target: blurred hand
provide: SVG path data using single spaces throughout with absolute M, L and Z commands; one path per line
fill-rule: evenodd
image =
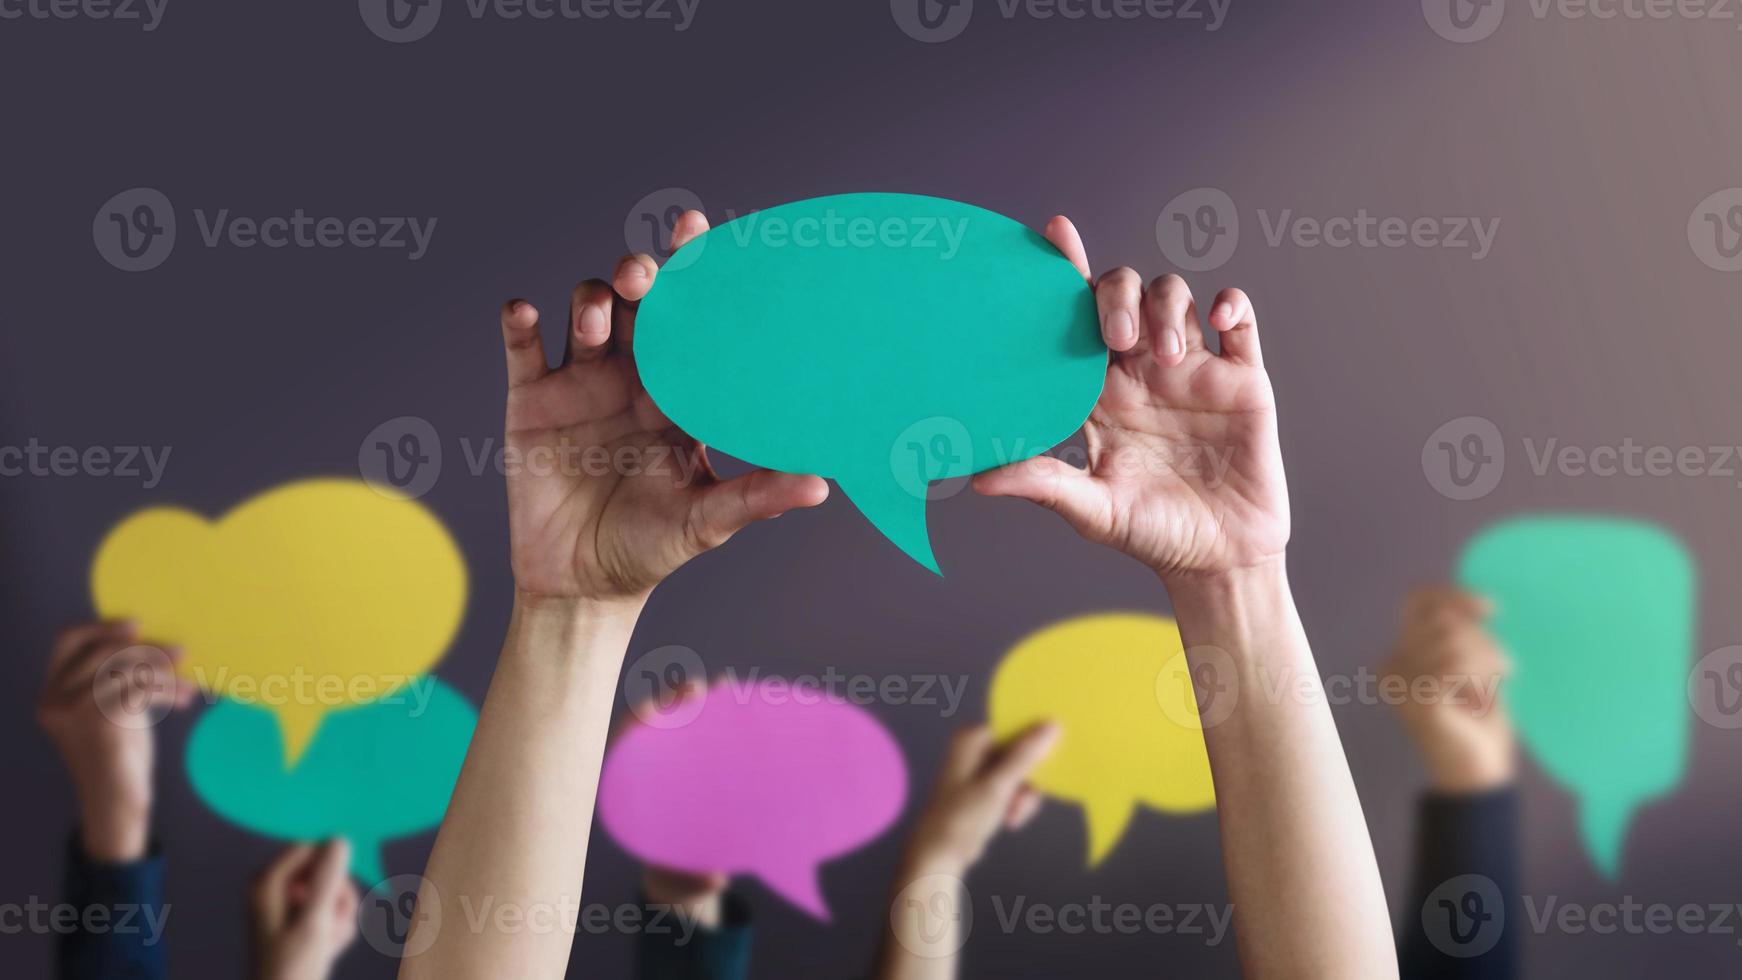
M 1168 274 L 1145 286 L 1135 270 L 1120 267 L 1094 280 L 1103 338 L 1112 352 L 1103 394 L 1084 426 L 1089 455 L 1086 471 L 1043 455 L 978 475 L 972 485 L 983 494 L 1025 498 L 1058 512 L 1085 538 L 1117 549 L 1148 565 L 1164 579 L 1236 571 L 1280 560 L 1289 537 L 1290 521 L 1273 395 L 1263 365 L 1252 303 L 1240 289 L 1223 289 L 1212 302 L 1208 323 L 1220 334 L 1221 354 L 1209 353 L 1203 341 L 1197 304 L 1183 278 Z M 1058 216 L 1047 225 L 1046 236 L 1088 278 L 1089 267 L 1081 239 L 1069 220 Z
M 688 559 L 719 545 L 747 524 L 824 501 L 828 485 L 818 477 L 761 471 L 722 481 L 708 464 L 704 448 L 663 416 L 640 384 L 631 341 L 638 304 L 652 286 L 658 267 L 646 254 L 620 260 L 610 284 L 596 278 L 575 286 L 566 323 L 566 351 L 561 367 L 549 369 L 540 341 L 537 310 L 520 299 L 506 303 L 501 318 L 509 370 L 505 445 L 525 463 L 508 475 L 512 564 L 519 591 L 528 596 L 594 599 L 638 599 Z M 672 243 L 679 247 L 708 229 L 705 217 L 691 210 L 674 227 Z M 620 466 L 580 465 L 586 453 L 603 450 L 613 459 L 634 458 L 638 465 Z
M 1448 587 L 1419 588 L 1406 599 L 1400 636 L 1393 654 L 1382 667 L 1383 675 L 1399 677 L 1413 686 L 1397 710 L 1426 764 L 1434 790 L 1449 794 L 1473 794 L 1508 784 L 1514 779 L 1516 749 L 1512 725 L 1498 695 L 1501 682 L 1510 671 L 1510 664 L 1483 624 L 1492 611 L 1485 600 Z
M 319 847 L 303 844 L 285 850 L 257 876 L 250 896 L 256 980 L 325 980 L 337 959 L 356 938 L 359 892 L 349 878 L 350 846 L 344 839 L 335 839 Z
M 1025 783 L 1031 771 L 1049 755 L 1060 733 L 1056 725 L 1049 722 L 1034 726 L 1006 746 L 999 746 L 985 724 L 963 729 L 953 738 L 931 794 L 908 841 L 906 867 L 912 873 L 944 873 L 959 877 L 978 861 L 998 828 L 1016 829 L 1026 824 L 1038 810 L 1041 796 Z
M 174 676 L 172 665 L 181 655 L 176 649 L 160 650 L 141 644 L 133 622 L 85 623 L 62 631 L 55 640 L 37 710 L 37 720 L 58 749 L 74 784 L 80 811 L 82 845 L 89 859 L 105 862 L 128 862 L 144 857 L 148 846 L 155 746 L 154 722 L 168 711 L 190 703 L 194 690 Z
M 722 920 L 723 896 L 730 884 L 730 877 L 723 871 L 694 872 L 649 865 L 643 867 L 642 888 L 650 904 L 671 906 L 673 911 L 705 928 L 717 928 Z M 655 698 L 649 698 L 632 705 L 630 714 L 622 719 L 613 735 L 614 740 L 659 711 Z M 679 711 L 687 700 L 706 697 L 707 686 L 699 679 L 690 679 L 675 691 L 668 712 Z

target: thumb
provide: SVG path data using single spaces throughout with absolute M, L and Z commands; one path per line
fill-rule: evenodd
M 1094 515 L 1105 510 L 1107 503 L 1106 489 L 1086 471 L 1053 457 L 1042 455 L 976 474 L 971 483 L 976 492 L 988 496 L 1014 497 L 1028 500 L 1058 513 L 1080 531 L 1089 526 Z
M 754 521 L 775 517 L 792 509 L 816 506 L 827 498 L 828 486 L 820 477 L 759 470 L 702 489 L 692 502 L 687 528 L 701 551 L 722 545 L 731 535 Z

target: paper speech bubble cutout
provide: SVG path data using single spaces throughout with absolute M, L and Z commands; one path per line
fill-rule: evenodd
M 898 818 L 906 798 L 906 763 L 892 735 L 863 708 L 818 694 L 807 696 L 772 678 L 746 684 L 722 681 L 708 689 L 702 707 L 687 724 L 675 727 L 632 726 L 608 750 L 599 784 L 599 813 L 604 828 L 623 849 L 645 863 L 686 871 L 752 874 L 807 914 L 826 922 L 831 917 L 819 884 L 819 865 L 873 841 Z
M 1000 741 L 1013 737 L 1047 718 L 1061 725 L 1060 738 L 1051 755 L 1031 773 L 1030 783 L 1047 795 L 1082 805 L 1087 820 L 1087 865 L 1097 867 L 1121 839 L 1139 804 L 1168 813 L 1185 814 L 1214 809 L 1215 796 L 1192 684 L 1177 626 L 1171 618 L 1141 613 L 1103 613 L 1064 620 L 1024 637 L 1002 660 L 992 678 L 988 710 L 991 727 Z
M 418 502 L 384 495 L 359 480 L 317 479 L 285 484 L 247 500 L 215 521 L 181 508 L 155 507 L 134 513 L 111 530 L 99 546 L 90 571 L 95 606 L 102 616 L 137 618 L 143 635 L 185 649 L 179 671 L 209 693 L 272 709 L 283 729 L 285 758 L 294 765 L 329 711 L 382 696 L 435 664 L 456 634 L 465 605 L 467 575 L 459 549 L 441 522 Z
M 222 699 L 202 713 L 191 733 L 185 755 L 186 770 L 196 794 L 220 816 L 257 834 L 283 840 L 316 840 L 337 835 L 352 841 L 352 874 L 367 887 L 384 880 L 380 843 L 436 827 L 442 819 L 477 721 L 477 712 L 465 697 L 432 676 L 418 677 L 376 702 L 331 711 L 294 768 L 286 768 L 280 728 L 270 711 Z
M 1609 879 L 1618 875 L 1626 829 L 1637 807 L 1677 786 L 1686 769 L 1689 734 L 1685 690 L 1694 648 L 1697 607 L 1696 565 L 1683 543 L 1663 528 L 1641 521 L 1607 516 L 1531 515 L 1505 521 L 1483 530 L 1466 545 L 1456 575 L 1463 586 L 1496 604 L 1490 627 L 1516 666 L 1502 693 L 1523 741 L 1548 774 L 1578 797 L 1581 839 L 1600 871 Z
M 755 212 L 712 229 L 675 253 L 638 309 L 634 346 L 641 379 L 657 406 L 682 429 L 708 445 L 762 467 L 832 477 L 871 523 L 913 559 L 937 573 L 925 519 L 931 481 L 960 477 L 1041 454 L 1078 430 L 1099 397 L 1108 364 L 1092 292 L 1074 266 L 1039 234 L 1000 214 L 950 200 L 905 194 L 863 193 L 810 199 Z

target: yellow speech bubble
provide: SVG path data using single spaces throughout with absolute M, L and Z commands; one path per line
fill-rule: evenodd
M 91 568 L 91 589 L 100 616 L 135 618 L 143 635 L 185 650 L 178 671 L 210 693 L 272 709 L 282 730 L 287 769 L 297 762 L 327 711 L 380 699 L 429 669 L 453 640 L 464 609 L 468 575 L 457 546 L 439 519 L 413 500 L 387 496 L 359 480 L 315 479 L 284 484 L 245 501 L 215 521 L 179 507 L 153 507 L 134 513 L 113 528 L 99 546 Z
M 1174 620 L 1145 613 L 1092 614 L 1055 623 L 1024 638 L 1003 658 L 992 679 L 988 711 L 991 726 L 998 739 L 1012 737 L 1043 720 L 1053 719 L 1062 727 L 1054 752 L 1031 774 L 1031 783 L 1044 794 L 1082 805 L 1086 813 L 1089 867 L 1097 866 L 1122 837 L 1139 803 L 1169 813 L 1192 813 L 1214 808 L 1213 784 L 1182 642 Z

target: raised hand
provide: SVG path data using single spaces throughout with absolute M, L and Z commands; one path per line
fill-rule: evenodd
M 1450 794 L 1470 794 L 1505 786 L 1513 780 L 1516 766 L 1516 742 L 1511 721 L 1497 693 L 1511 665 L 1484 624 L 1491 611 L 1486 600 L 1447 586 L 1415 590 L 1405 603 L 1401 631 L 1393 652 L 1382 668 L 1386 677 L 1400 677 L 1408 692 L 1398 706 L 1398 714 L 1424 759 L 1434 790 Z
M 1168 579 L 1182 575 L 1236 571 L 1280 559 L 1289 536 L 1289 512 L 1271 388 L 1263 366 L 1253 306 L 1243 290 L 1226 288 L 1214 297 L 1208 323 L 1220 334 L 1221 353 L 1211 353 L 1204 344 L 1197 305 L 1185 281 L 1176 275 L 1161 276 L 1145 288 L 1137 271 L 1122 266 L 1093 280 L 1104 340 L 1112 352 L 1103 395 L 1084 426 L 1089 464 L 1084 470 L 1045 455 L 980 474 L 972 483 L 981 494 L 1026 498 L 1060 513 L 1082 536 L 1129 554 Z M 1056 217 L 1046 227 L 1046 237 L 1088 277 L 1089 268 L 1082 241 L 1068 218 Z
M 704 448 L 663 416 L 640 383 L 632 351 L 636 306 L 652 287 L 659 268 L 650 256 L 636 254 L 620 260 L 610 283 L 595 278 L 578 284 L 571 297 L 563 362 L 551 370 L 540 342 L 538 311 L 521 299 L 506 303 L 501 316 L 509 379 L 505 444 L 513 461 L 508 474 L 512 563 L 518 589 L 524 596 L 599 599 L 639 598 L 688 559 L 719 545 L 748 523 L 823 502 L 828 485 L 818 477 L 761 471 L 722 481 L 710 466 Z M 678 220 L 671 239 L 678 248 L 707 230 L 706 217 L 692 210 Z
M 326 980 L 339 956 L 354 942 L 358 932 L 356 918 L 360 897 L 348 874 L 350 847 L 342 838 L 320 846 L 296 845 L 284 851 L 256 877 L 250 898 L 256 980 Z
M 190 704 L 195 688 L 175 677 L 172 665 L 181 653 L 143 645 L 132 621 L 81 624 L 62 631 L 56 639 L 37 709 L 38 722 L 58 748 L 72 779 L 79 802 L 81 843 L 88 857 L 103 862 L 128 862 L 144 857 L 148 846 L 155 747 L 154 725 L 166 712 Z

